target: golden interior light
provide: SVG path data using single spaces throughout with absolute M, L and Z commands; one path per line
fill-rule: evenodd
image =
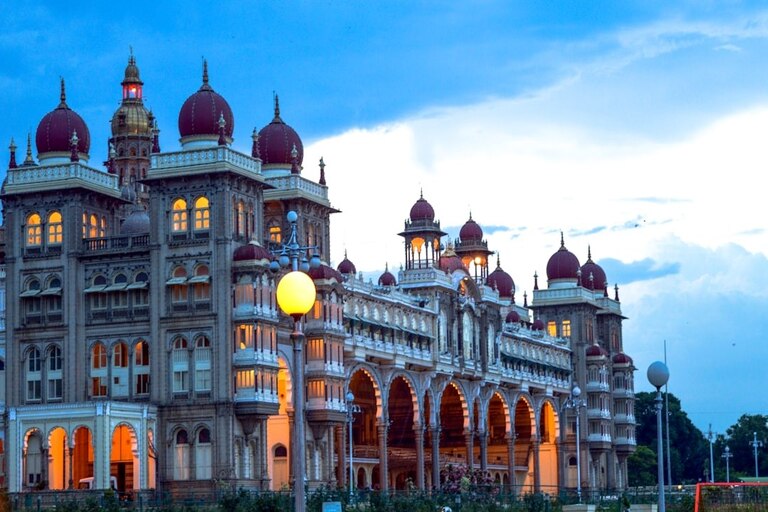
M 278 304 L 282 311 L 297 320 L 311 310 L 315 302 L 316 296 L 316 289 L 313 281 L 306 273 L 298 271 L 292 271 L 285 275 L 280 281 L 277 286 L 276 293 Z

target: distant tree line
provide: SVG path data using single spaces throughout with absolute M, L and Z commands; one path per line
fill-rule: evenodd
M 763 446 L 758 449 L 758 474 L 762 477 L 768 477 L 768 416 L 744 414 L 724 433 L 716 434 L 713 446 L 715 481 L 726 482 L 726 461 L 723 455 L 727 445 L 730 450 L 730 481 L 737 481 L 742 477 L 755 477 L 755 460 L 752 442 L 756 431 L 758 441 L 763 441 Z M 669 441 L 672 484 L 688 484 L 709 481 L 710 455 L 709 441 L 704 433 L 694 426 L 681 406 L 680 400 L 671 393 L 668 398 L 669 408 Z M 635 413 L 637 424 L 636 434 L 637 450 L 628 460 L 630 486 L 651 486 L 657 484 L 657 425 L 655 403 L 655 392 L 638 392 L 636 396 Z M 666 430 L 663 434 L 664 450 L 665 480 L 667 476 Z M 666 429 L 667 423 L 664 419 L 662 428 Z

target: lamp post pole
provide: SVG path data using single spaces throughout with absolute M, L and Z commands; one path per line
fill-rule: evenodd
M 309 262 L 304 256 L 299 266 L 299 257 L 315 247 L 299 245 L 297 237 L 297 225 L 298 215 L 293 211 L 288 211 L 287 218 L 290 224 L 290 232 L 287 243 L 280 247 L 278 260 L 270 263 L 270 270 L 277 271 L 281 267 L 290 266 L 291 270 L 279 281 L 276 292 L 277 300 L 280 309 L 294 319 L 293 331 L 290 336 L 293 348 L 294 383 L 293 387 L 294 419 L 292 459 L 292 465 L 294 477 L 294 512 L 305 512 L 305 452 L 304 367 L 303 349 L 304 337 L 302 330 L 301 319 L 312 307 L 316 299 L 316 291 L 313 280 L 305 273 L 311 267 L 320 266 L 320 257 L 314 254 Z
M 361 408 L 357 405 L 353 403 L 355 398 L 354 394 L 350 390 L 346 395 L 346 410 L 348 425 L 349 447 L 349 488 L 350 496 L 352 498 L 355 486 L 354 483 L 353 458 L 353 430 L 354 414 L 361 412 Z
M 657 361 L 650 365 L 647 371 L 647 377 L 649 381 L 656 389 L 655 405 L 657 420 L 657 452 L 658 474 L 657 478 L 658 482 L 658 512 L 665 512 L 663 447 L 662 420 L 663 398 L 662 400 L 661 389 L 667 382 L 669 378 L 669 370 L 663 362 Z
M 581 390 L 578 385 L 574 385 L 572 389 L 571 395 L 566 401 L 566 408 L 573 409 L 575 413 L 576 455 L 577 467 L 577 495 L 579 503 L 581 503 L 582 496 L 581 481 L 580 446 L 580 413 L 579 408 L 585 406 L 586 404 L 585 400 L 580 398 Z
M 710 477 L 709 482 L 715 482 L 714 474 L 714 470 L 713 447 L 713 443 L 715 435 L 713 432 L 710 423 L 709 430 L 707 434 L 707 438 L 709 442 L 710 454 Z
M 755 467 L 755 478 L 759 480 L 758 457 L 758 448 L 763 446 L 763 442 L 757 440 L 757 434 L 755 431 L 753 434 L 754 436 L 753 441 L 750 442 L 750 445 L 752 445 L 754 451 Z
M 724 451 L 723 455 L 722 453 L 722 458 L 724 458 L 726 462 L 726 482 L 729 483 L 730 481 L 730 477 L 729 464 L 730 460 L 733 456 L 733 455 L 730 451 L 730 447 L 726 445 Z

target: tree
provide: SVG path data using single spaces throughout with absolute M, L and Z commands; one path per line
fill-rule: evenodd
M 629 486 L 651 486 L 657 484 L 657 460 L 656 453 L 647 446 L 638 445 L 636 451 L 628 459 Z
M 669 424 L 670 452 L 672 483 L 694 483 L 704 478 L 704 472 L 708 465 L 709 450 L 708 443 L 701 431 L 696 428 L 682 409 L 679 399 L 672 394 L 669 394 Z M 639 452 L 640 446 L 645 446 L 655 454 L 657 447 L 657 437 L 655 400 L 656 392 L 636 392 L 635 413 L 637 423 L 636 438 Z M 664 432 L 664 448 L 666 451 L 666 432 Z M 665 455 L 664 464 L 667 460 Z M 665 469 L 665 478 L 667 473 Z
M 760 476 L 768 476 L 768 415 L 749 415 L 745 414 L 738 419 L 736 424 L 726 429 L 726 436 L 719 436 L 715 447 L 716 451 L 715 458 L 723 453 L 725 445 L 728 445 L 733 456 L 731 460 L 731 472 L 739 475 L 751 477 L 755 476 L 755 465 L 754 450 L 752 443 L 756 432 L 758 441 L 763 441 L 763 447 L 758 449 L 758 463 Z M 725 461 L 720 461 L 724 471 Z

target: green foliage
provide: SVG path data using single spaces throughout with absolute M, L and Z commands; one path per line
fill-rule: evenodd
M 629 483 L 630 487 L 645 486 L 651 486 L 656 484 L 657 476 L 657 457 L 655 452 L 648 447 L 643 445 L 638 445 L 636 451 L 627 460 L 628 465 Z
M 765 444 L 759 451 L 764 451 L 768 440 L 768 416 L 759 414 L 753 415 L 744 414 L 738 419 L 736 424 L 726 430 L 727 439 L 723 436 L 719 436 L 715 446 L 715 454 L 716 462 L 727 443 L 733 455 L 731 459 L 731 472 L 741 473 L 745 476 L 754 476 L 755 468 L 754 449 L 752 445 L 754 438 L 754 433 L 757 433 L 757 439 Z M 768 474 L 768 457 L 759 454 L 758 459 L 760 476 Z

